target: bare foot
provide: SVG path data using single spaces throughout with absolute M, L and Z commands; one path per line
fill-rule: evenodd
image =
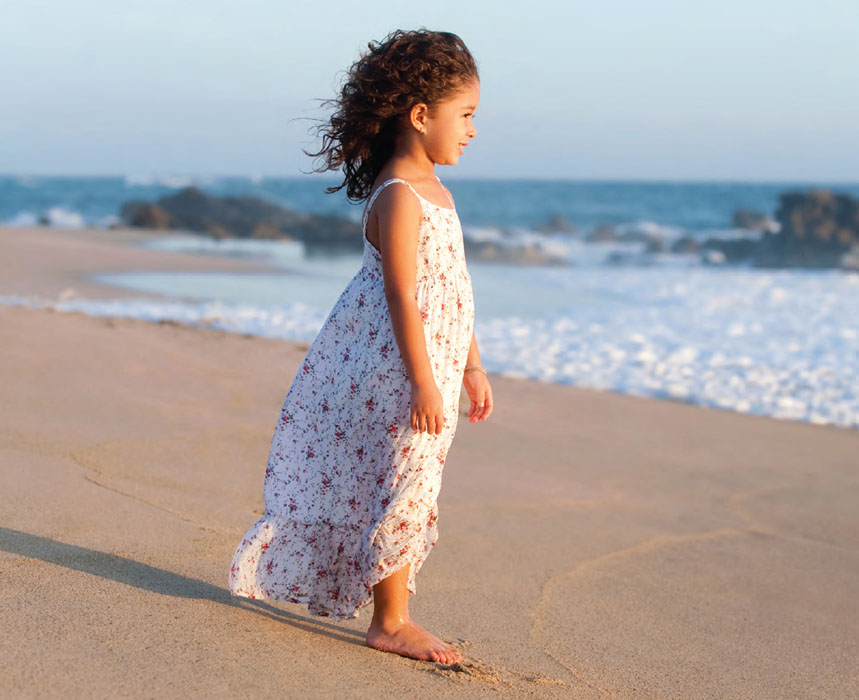
M 417 624 L 409 617 L 408 623 L 416 628 L 434 642 L 443 646 L 452 660 L 446 663 L 456 663 L 462 660 L 462 653 L 454 646 L 445 642 Z
M 365 640 L 368 645 L 379 650 L 398 654 L 412 658 L 448 664 L 455 663 L 461 659 L 461 655 L 458 650 L 434 637 L 414 623 L 409 621 L 404 621 L 386 626 L 374 620 L 366 634 Z

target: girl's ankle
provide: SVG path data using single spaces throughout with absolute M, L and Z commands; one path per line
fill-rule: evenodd
M 378 630 L 385 634 L 392 634 L 409 622 L 408 615 L 404 616 L 395 616 L 380 618 L 374 617 L 371 622 L 370 628 Z

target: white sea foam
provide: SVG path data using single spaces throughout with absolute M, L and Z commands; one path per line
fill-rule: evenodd
M 632 269 L 607 278 L 595 271 L 579 270 L 575 275 L 584 288 L 590 286 L 597 297 L 610 291 L 628 303 L 582 305 L 569 314 L 553 314 L 541 319 L 499 318 L 476 324 L 484 365 L 496 372 L 625 393 L 675 399 L 697 404 L 769 416 L 859 428 L 859 316 L 854 312 L 859 302 L 855 274 L 719 270 L 648 271 Z
M 464 226 L 462 231 L 465 238 L 479 243 L 490 242 L 502 247 L 532 246 L 545 253 L 572 265 L 590 266 L 608 264 L 612 265 L 685 267 L 704 264 L 706 257 L 706 262 L 713 264 L 723 261 L 725 257 L 717 251 L 708 251 L 714 255 L 704 256 L 698 253 L 647 252 L 645 240 L 627 240 L 591 242 L 578 235 L 566 233 L 545 233 L 522 227 L 511 227 L 503 231 L 495 227 Z M 616 232 L 621 236 L 637 235 L 661 239 L 666 247 L 686 233 L 683 229 L 658 224 L 654 222 L 643 221 L 616 225 Z M 717 238 L 760 237 L 758 232 L 744 232 L 732 229 L 707 232 L 695 236 L 702 240 L 711 236 Z
M 32 227 L 38 225 L 38 217 L 33 213 L 29 211 L 20 211 L 14 216 L 3 222 L 4 225 L 15 227 Z
M 859 427 L 859 286 L 859 274 L 830 271 L 765 271 L 731 268 L 523 268 L 470 264 L 477 307 L 476 329 L 484 365 L 494 373 L 662 398 L 742 412 L 854 428 Z M 50 301 L 5 297 L 0 303 L 48 306 L 61 311 L 173 321 L 308 343 L 315 337 L 352 266 L 344 264 L 338 275 L 326 280 L 314 276 L 296 277 L 297 286 L 287 287 L 283 282 L 296 276 L 272 276 L 270 298 L 289 299 L 287 304 L 243 303 L 226 301 L 172 302 L 133 300 L 99 301 L 69 298 Z M 298 294 L 305 288 L 311 289 L 303 299 Z M 263 288 L 254 298 L 266 298 Z
M 488 226 L 474 226 L 466 225 L 462 227 L 464 238 L 480 242 L 489 241 L 503 244 L 504 237 L 499 228 Z
M 305 304 L 298 302 L 278 307 L 264 308 L 256 305 L 223 303 L 219 301 L 194 303 L 162 301 L 142 299 L 90 300 L 61 295 L 58 300 L 48 300 L 31 297 L 9 296 L 0 297 L 0 303 L 15 306 L 25 306 L 33 308 L 50 308 L 59 312 L 81 312 L 91 316 L 135 318 L 153 322 L 172 321 L 189 325 L 224 330 L 237 333 L 302 342 L 309 342 L 316 336 L 327 315 Z
M 658 237 L 667 241 L 671 241 L 684 235 L 685 231 L 684 229 L 672 226 L 660 224 L 652 221 L 644 220 L 619 224 L 615 228 L 619 235 L 624 235 L 637 234 L 643 236 Z
M 213 177 L 179 175 L 171 174 L 128 174 L 124 176 L 124 182 L 126 187 L 147 186 L 159 185 L 173 189 L 181 189 L 192 185 L 203 186 L 213 184 L 217 179 Z
M 78 212 L 61 206 L 55 206 L 38 215 L 30 211 L 20 211 L 14 216 L 0 223 L 14 227 L 30 227 L 39 225 L 41 220 L 48 225 L 57 228 L 84 228 L 87 224 L 84 216 Z M 108 223 L 114 219 L 105 217 L 102 221 Z
M 61 228 L 81 228 L 85 227 L 86 223 L 83 216 L 78 212 L 59 206 L 48 208 L 44 216 L 47 220 L 50 226 Z

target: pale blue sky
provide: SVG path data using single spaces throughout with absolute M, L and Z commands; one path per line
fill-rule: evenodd
M 475 0 L 332 2 L 182 0 L 44 2 L 4 0 L 0 30 L 0 174 L 97 174 L 298 175 L 313 164 L 300 150 L 316 145 L 307 131 L 310 122 L 290 119 L 322 115 L 314 98 L 331 98 L 342 74 L 371 39 L 379 39 L 395 28 L 425 27 L 456 32 L 466 41 L 480 64 L 483 97 L 475 119 L 479 134 L 454 168 L 440 168 L 443 177 L 503 177 L 594 179 L 859 181 L 859 4 L 854 0 L 680 0 L 504 3 Z

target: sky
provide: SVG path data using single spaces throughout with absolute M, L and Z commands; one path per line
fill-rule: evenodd
M 724 0 L 714 3 L 674 0 L 531 1 L 439 0 L 430 3 L 372 0 L 357 2 L 146 0 L 53 2 L 0 0 L 3 20 L 0 24 L 0 173 L 28 175 L 202 175 L 298 176 L 315 163 L 301 151 L 319 146 L 308 127 L 326 114 L 319 101 L 334 97 L 347 68 L 369 44 L 397 28 L 449 30 L 462 37 L 478 61 L 482 99 L 474 117 L 478 134 L 455 166 L 439 173 L 448 177 L 601 180 L 859 182 L 859 4 L 854 0 Z

